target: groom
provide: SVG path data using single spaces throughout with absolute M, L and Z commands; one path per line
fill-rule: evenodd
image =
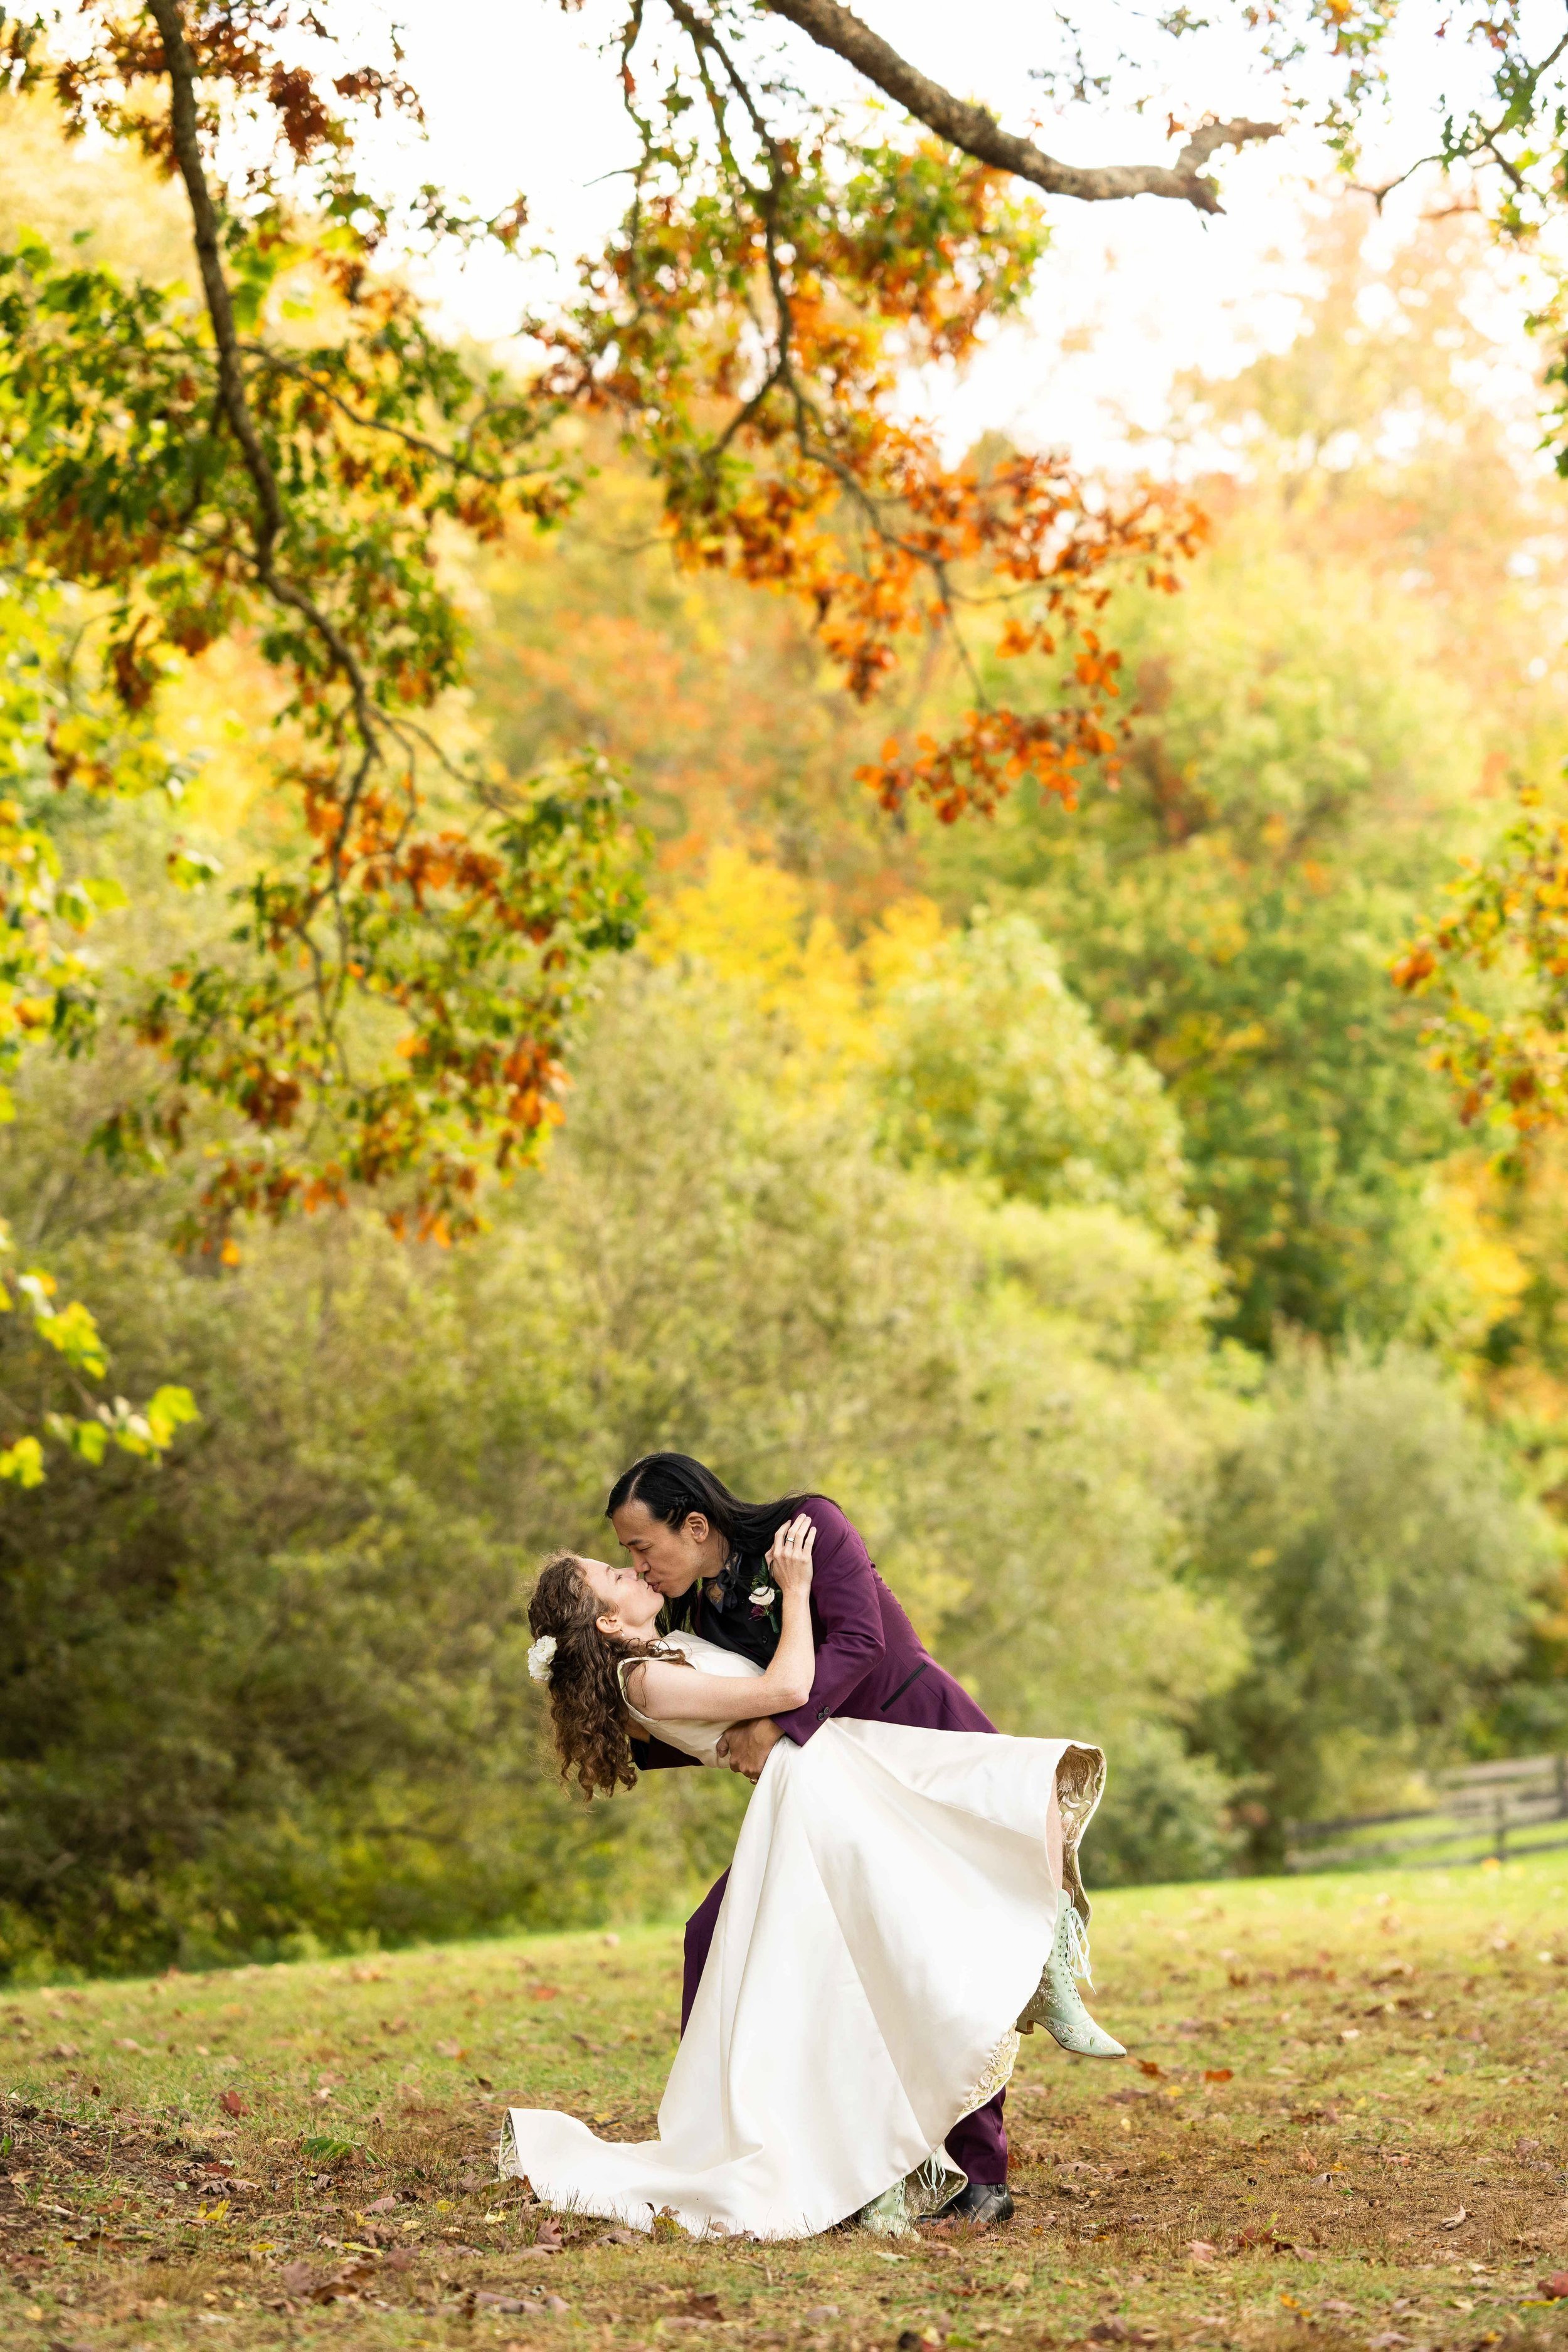
M 810 1605 L 816 1654 L 814 1683 L 806 1705 L 784 1716 L 734 1726 L 719 1744 L 730 1768 L 756 1781 L 773 1745 L 785 1737 L 804 1746 L 821 1725 L 836 1715 L 937 1728 L 990 1732 L 995 1729 L 967 1693 L 924 1650 L 900 1603 L 878 1574 L 859 1535 L 835 1504 L 818 1496 L 787 1497 L 769 1506 L 744 1505 L 706 1466 L 681 1454 L 644 1456 L 616 1482 L 605 1510 L 618 1538 L 647 1582 L 666 1598 L 671 1626 L 689 1630 L 765 1666 L 779 1639 L 764 1552 L 777 1528 L 803 1511 L 817 1528 Z M 938 2216 L 985 2225 L 1011 2218 L 1003 2092 L 955 2125 L 945 2146 L 967 2181 Z M 728 1878 L 727 1871 L 687 1923 L 681 2021 L 684 2032 L 703 1971 Z M 695 1760 L 653 1739 L 633 1742 L 642 1769 L 684 1766 Z

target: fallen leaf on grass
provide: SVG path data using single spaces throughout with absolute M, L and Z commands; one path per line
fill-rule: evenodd
M 1217 2249 L 1212 2242 L 1199 2241 L 1188 2242 L 1187 2250 L 1189 2256 L 1194 2263 L 1210 2263 L 1215 2259 Z
M 1559 2271 L 1537 2282 L 1537 2293 L 1546 2301 L 1555 2301 L 1568 2299 L 1568 2272 Z
M 809 2320 L 821 2320 L 839 2316 L 839 2307 L 832 2305 L 820 2305 L 806 2309 L 803 2316 Z M 705 2299 L 716 2301 L 716 2297 Z
M 552 2000 L 561 1996 L 561 1988 L 552 1985 L 540 1984 L 529 1987 L 529 1997 L 534 2000 Z
M 237 2118 L 247 2116 L 250 2111 L 246 2102 L 237 2092 L 231 2089 L 220 2094 L 217 2103 L 224 2113 Z
M 1456 2213 L 1449 2217 L 1446 2217 L 1439 2221 L 1438 2226 L 1445 2229 L 1456 2229 L 1465 2223 L 1469 2217 L 1462 2203 Z
M 467 2048 L 454 2041 L 438 2041 L 434 2045 L 435 2053 L 449 2060 L 461 2060 L 469 2054 Z
M 1145 2076 L 1157 2077 L 1163 2071 L 1158 2063 L 1151 2060 L 1142 2059 L 1137 2062 L 1140 2070 Z
M 375 2274 L 374 2258 L 358 2255 L 309 2289 L 309 2299 L 315 2304 L 329 2304 L 337 2300 L 358 2296 L 361 2288 Z
M 1205 2069 L 1203 2078 L 1205 2082 L 1219 2083 L 1227 2082 L 1233 2079 L 1233 2070 L 1227 2067 Z
M 363 2209 L 368 2213 L 378 2213 L 389 2211 L 395 2208 L 398 2200 L 395 2194 L 389 2194 L 375 2200 Z
M 631 2246 L 640 2242 L 641 2233 L 620 2228 L 614 2228 L 601 2234 L 596 2242 L 603 2245 Z
M 1022 2294 L 1027 2292 L 1031 2282 L 1027 2274 L 1018 2271 L 1005 2283 L 1004 2292 L 1009 2294 Z

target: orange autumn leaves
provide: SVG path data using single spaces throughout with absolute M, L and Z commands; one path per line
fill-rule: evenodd
M 1391 967 L 1395 986 L 1433 1003 L 1426 1034 L 1435 1066 L 1452 1082 L 1464 1124 L 1500 1129 L 1508 1139 L 1505 1159 L 1516 1163 L 1538 1133 L 1568 1121 L 1568 822 L 1542 816 L 1540 790 L 1524 788 L 1518 817 L 1483 860 L 1468 860 L 1449 892 L 1449 908 Z
M 178 165 L 196 221 L 209 195 L 216 216 L 204 305 L 26 242 L 0 258 L 0 436 L 8 462 L 0 554 L 113 602 L 104 672 L 121 703 L 153 715 L 166 674 L 229 638 L 255 646 L 272 680 L 269 772 L 288 820 L 267 863 L 231 892 L 237 920 L 221 947 L 148 986 L 132 1025 L 162 1068 L 98 1133 L 110 1156 L 144 1164 L 199 1142 L 208 1169 L 184 1237 L 226 1258 L 235 1220 L 378 1192 L 392 1223 L 441 1238 L 473 1226 L 481 1171 L 516 1165 L 559 1114 L 564 1043 L 588 965 L 636 936 L 642 889 L 626 794 L 592 750 L 533 778 L 454 750 L 449 698 L 466 677 L 466 614 L 440 558 L 444 544 L 560 520 L 583 475 L 571 411 L 613 419 L 650 473 L 677 559 L 795 599 L 854 698 L 886 694 L 913 652 L 945 646 L 973 689 L 945 732 L 893 734 L 858 773 L 887 812 L 923 801 L 945 822 L 992 809 L 1026 775 L 1071 806 L 1089 773 L 1114 774 L 1122 727 L 1118 655 L 1100 635 L 1112 584 L 1131 575 L 1167 588 L 1204 527 L 1184 497 L 1147 485 L 1097 489 L 1058 456 L 1003 451 L 952 462 L 909 401 L 921 369 L 961 362 L 1024 299 L 1047 240 L 1037 206 L 1012 198 L 1003 176 L 936 143 L 857 142 L 824 110 L 785 137 L 770 127 L 700 24 L 684 87 L 650 115 L 626 221 L 584 267 L 574 309 L 531 326 L 542 361 L 532 378 L 485 368 L 445 341 L 404 281 L 377 267 L 387 215 L 350 178 L 356 108 L 415 104 L 402 82 L 284 61 L 280 46 L 326 37 L 310 13 L 226 3 L 202 14 L 156 0 L 159 37 L 103 5 L 83 14 L 75 58 L 27 57 L 27 76 L 79 118 Z M 276 131 L 274 157 L 231 191 L 221 183 L 225 124 L 252 115 Z M 981 660 L 1015 664 L 1024 692 L 991 692 Z M 681 126 L 698 102 L 712 114 L 705 143 Z M 193 127 L 182 149 L 174 125 L 183 89 Z
M 949 824 L 970 810 L 987 812 L 1026 774 L 1072 806 L 1088 773 L 1114 771 L 1121 734 L 1119 659 L 1094 625 L 1119 579 L 1173 588 L 1175 562 L 1202 543 L 1204 519 L 1184 496 L 1147 483 L 1111 492 L 1086 482 L 1060 456 L 1015 453 L 948 464 L 931 428 L 905 414 L 910 369 L 971 355 L 987 324 L 1018 306 L 1045 240 L 1036 208 L 1005 196 L 1000 175 L 937 146 L 849 150 L 854 169 L 837 178 L 826 149 L 772 143 L 763 184 L 737 168 L 695 205 L 661 193 L 639 202 L 617 245 L 586 274 L 574 320 L 545 336 L 555 346 L 545 385 L 555 396 L 613 416 L 660 479 L 666 524 L 679 559 L 796 598 L 853 697 L 868 702 L 894 679 L 904 646 L 938 637 L 955 648 L 973 685 L 973 705 L 946 736 L 892 737 L 858 775 L 890 813 L 920 799 Z M 973 619 L 1004 661 L 1034 656 L 1038 709 L 988 694 L 964 634 Z

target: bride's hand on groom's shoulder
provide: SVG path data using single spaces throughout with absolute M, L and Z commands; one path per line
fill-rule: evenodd
M 816 1536 L 816 1527 L 804 1512 L 778 1529 L 766 1557 L 769 1567 L 782 1591 L 808 1591 L 812 1581 L 813 1551 Z

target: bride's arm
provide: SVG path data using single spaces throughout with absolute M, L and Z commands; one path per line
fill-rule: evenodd
M 768 1557 L 782 1596 L 781 1637 L 773 1659 L 761 1677 L 715 1676 L 665 1659 L 648 1658 L 626 1669 L 626 1694 L 639 1712 L 654 1720 L 725 1722 L 743 1721 L 803 1706 L 810 1694 L 815 1672 L 815 1652 L 809 1604 L 816 1528 L 804 1514 L 777 1536 Z

